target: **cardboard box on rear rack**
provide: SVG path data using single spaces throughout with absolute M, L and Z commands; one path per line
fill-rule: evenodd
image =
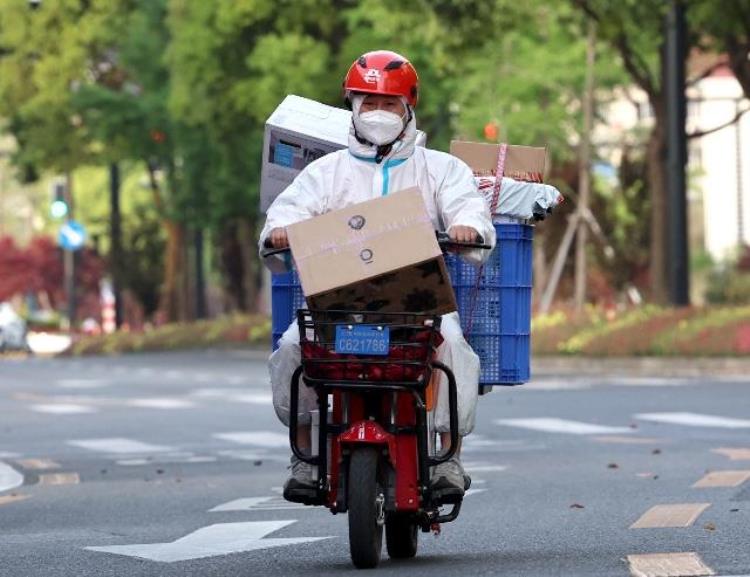
M 261 212 L 265 213 L 272 202 L 294 179 L 300 171 L 313 161 L 329 153 L 347 147 L 351 118 L 351 111 L 345 109 L 329 106 L 313 100 L 293 95 L 288 95 L 266 121 L 262 162 L 260 197 Z M 417 145 L 424 146 L 426 139 L 424 132 L 417 131 Z
M 547 151 L 545 147 L 537 147 L 457 141 L 451 141 L 450 153 L 464 161 L 472 170 L 480 193 L 484 195 L 488 205 L 493 211 L 493 221 L 498 222 L 497 216 L 511 217 L 514 221 L 531 219 L 535 213 L 556 207 L 563 199 L 555 188 L 543 184 L 546 169 Z M 496 178 L 503 178 L 502 187 L 496 188 Z
M 456 300 L 440 247 L 436 240 L 433 226 L 419 188 L 411 188 L 293 224 L 287 230 L 292 253 L 308 306 L 313 310 L 354 310 L 378 312 L 404 312 L 446 314 L 456 310 Z

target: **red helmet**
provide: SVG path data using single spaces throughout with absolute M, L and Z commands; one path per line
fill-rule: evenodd
M 416 70 L 406 58 L 392 51 L 379 50 L 366 53 L 358 58 L 351 66 L 344 81 L 343 85 L 346 102 L 350 105 L 350 93 L 376 94 L 396 96 L 403 96 L 412 108 L 417 105 L 419 81 Z

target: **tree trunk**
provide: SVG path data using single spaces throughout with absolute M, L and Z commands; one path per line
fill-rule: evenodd
M 666 152 L 664 107 L 660 104 L 653 107 L 654 111 L 654 125 L 648 141 L 647 150 L 647 175 L 651 204 L 650 272 L 651 298 L 658 304 L 665 304 L 668 299 L 668 292 L 666 270 L 668 256 L 667 251 L 666 187 L 665 172 Z
M 240 306 L 243 311 L 248 312 L 256 312 L 258 308 L 259 287 L 257 281 L 258 260 L 257 247 L 257 240 L 255 232 L 255 220 L 246 216 L 238 220 L 237 235 L 238 242 L 241 254 L 242 266 L 242 295 L 240 301 Z
M 185 292 L 185 270 L 184 229 L 181 224 L 171 220 L 163 220 L 167 233 L 167 238 L 165 260 L 165 273 L 160 308 L 165 312 L 168 321 L 186 320 L 187 316 L 187 296 Z

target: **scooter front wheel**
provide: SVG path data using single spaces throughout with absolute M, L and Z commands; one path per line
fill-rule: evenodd
M 378 565 L 381 555 L 385 517 L 385 499 L 384 492 L 378 481 L 378 466 L 380 451 L 372 447 L 357 447 L 352 452 L 349 463 L 348 482 L 348 516 L 350 553 L 353 564 L 358 568 L 373 568 Z

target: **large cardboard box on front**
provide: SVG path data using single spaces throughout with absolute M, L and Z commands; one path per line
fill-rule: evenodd
M 338 309 L 389 312 L 418 312 L 445 314 L 456 310 L 455 296 L 424 200 L 418 188 L 411 188 L 297 223 L 287 228 L 291 250 L 306 299 L 310 308 L 324 310 Z
M 476 176 L 483 177 L 505 176 L 516 180 L 532 182 L 543 182 L 545 175 L 547 155 L 546 147 L 536 147 L 512 145 L 507 145 L 503 175 L 496 175 L 500 145 L 496 144 L 461 141 L 452 141 L 450 147 L 450 153 L 462 160 L 470 167 Z
M 347 147 L 352 115 L 349 110 L 329 106 L 313 100 L 293 95 L 288 95 L 266 121 L 262 159 L 260 202 L 261 212 L 265 213 L 272 202 L 293 180 L 302 169 L 315 160 L 334 151 Z M 425 146 L 426 135 L 418 129 L 416 145 Z

